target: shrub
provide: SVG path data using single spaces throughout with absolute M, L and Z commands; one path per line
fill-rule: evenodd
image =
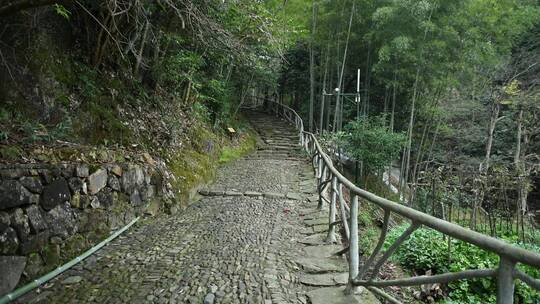
M 393 260 L 412 272 L 422 274 L 429 270 L 436 274 L 448 272 L 455 272 L 471 269 L 498 268 L 499 258 L 496 254 L 481 249 L 463 241 L 452 239 L 450 253 L 448 249 L 448 242 L 444 235 L 432 229 L 420 228 L 413 233 L 398 249 L 392 257 Z M 494 279 L 477 279 L 456 281 L 448 284 L 448 297 L 445 301 L 446 304 L 455 303 L 495 303 L 496 283 Z M 540 302 L 540 293 L 520 282 L 516 282 L 515 295 L 517 303 L 524 303 L 531 304 Z M 406 230 L 407 226 L 399 226 L 389 232 L 385 245 L 386 249 Z M 517 267 L 536 279 L 540 278 L 540 270 L 530 266 L 520 265 Z M 526 249 L 540 252 L 540 247 L 535 245 L 515 243 L 513 239 L 509 237 L 508 241 Z
M 373 172 L 383 168 L 398 156 L 399 152 L 405 143 L 406 138 L 403 133 L 394 133 L 386 126 L 384 116 L 379 117 L 365 118 L 361 118 L 348 124 L 341 136 L 341 145 L 349 155 L 358 160 L 362 160 L 367 169 Z

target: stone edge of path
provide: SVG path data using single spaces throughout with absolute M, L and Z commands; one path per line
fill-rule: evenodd
M 208 190 L 204 189 L 197 192 L 201 195 L 210 197 L 215 196 L 241 196 L 254 197 L 277 198 L 284 198 L 292 200 L 302 200 L 301 195 L 297 193 L 291 192 L 285 194 L 272 192 L 267 192 L 247 191 L 241 192 L 235 191 L 213 190 Z

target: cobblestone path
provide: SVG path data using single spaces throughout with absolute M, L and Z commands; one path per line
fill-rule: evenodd
M 310 287 L 300 283 L 300 265 L 294 261 L 304 253 L 298 241 L 304 238 L 306 227 L 301 219 L 302 210 L 316 204 L 315 181 L 308 160 L 297 148 L 298 137 L 295 131 L 284 122 L 255 113 L 251 118 L 261 136 L 260 149 L 251 155 L 222 167 L 214 184 L 201 193 L 207 195 L 176 215 L 158 217 L 146 219 L 94 255 L 36 291 L 22 298 L 19 302 L 40 303 L 275 303 L 307 303 L 307 293 Z

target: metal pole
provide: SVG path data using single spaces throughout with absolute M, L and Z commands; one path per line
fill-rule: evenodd
M 359 119 L 360 115 L 360 81 L 361 71 L 359 68 L 357 71 L 357 94 L 355 100 L 356 104 L 357 112 L 356 118 Z
M 514 288 L 514 282 L 513 274 L 515 266 L 515 262 L 501 256 L 500 259 L 499 267 L 497 271 L 497 304 L 513 304 Z
M 322 134 L 323 132 L 323 120 L 325 108 L 325 93 L 324 90 L 321 99 L 320 113 L 319 130 L 319 134 Z
M 125 226 L 111 235 L 109 237 L 72 260 L 50 272 L 38 278 L 10 293 L 0 298 L 0 304 L 8 303 L 20 297 L 38 287 L 46 283 L 55 277 L 61 274 L 75 265 L 79 263 L 94 253 L 113 240 L 128 229 L 140 219 L 138 216 Z
M 358 195 L 353 195 L 350 211 L 350 232 L 349 255 L 349 276 L 347 288 L 345 290 L 345 294 L 352 294 L 357 291 L 357 287 L 353 286 L 352 282 L 357 276 L 359 272 L 359 255 L 358 232 Z
M 336 109 L 335 113 L 334 122 L 335 127 L 334 131 L 341 131 L 341 129 L 339 127 L 339 121 L 340 113 L 339 115 L 340 105 L 340 97 L 339 99 L 340 93 L 340 88 L 336 88 L 335 90 L 336 94 Z

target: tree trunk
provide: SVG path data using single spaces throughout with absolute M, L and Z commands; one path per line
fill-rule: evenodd
M 191 80 L 188 80 L 188 82 L 185 95 L 184 98 L 184 102 L 183 100 L 184 105 L 187 105 L 190 96 L 192 83 Z
M 419 164 L 423 156 L 424 150 L 423 148 L 427 133 L 428 128 L 431 126 L 429 123 L 425 123 L 420 142 L 418 146 L 418 149 L 412 175 L 412 179 L 411 179 L 414 185 L 418 184 L 417 183 L 418 179 L 417 174 Z M 416 188 L 416 186 L 415 186 L 411 189 L 410 194 L 410 199 L 409 199 L 411 203 L 415 200 Z
M 405 165 L 404 184 L 406 185 L 409 179 L 409 172 L 410 162 L 412 143 L 413 129 L 414 127 L 415 109 L 417 94 L 417 90 L 418 82 L 419 78 L 420 68 L 418 67 L 416 72 L 415 81 L 413 88 L 413 95 L 412 99 L 411 110 L 409 120 L 408 132 L 408 136 Z M 408 203 L 411 204 L 410 200 Z M 412 191 L 412 189 L 409 190 Z
M 441 119 L 438 120 L 437 125 L 434 132 L 432 141 L 430 147 L 430 149 L 427 156 L 426 163 L 425 168 L 424 166 L 424 171 L 427 171 L 429 166 L 430 160 L 432 159 L 432 155 L 435 144 L 438 134 L 441 122 Z
M 371 51 L 370 41 L 368 41 L 368 46 L 367 61 L 366 70 L 365 89 L 365 93 L 364 108 L 363 113 L 364 117 L 367 117 L 369 112 L 369 102 L 370 96 L 369 92 L 370 88 L 370 79 L 371 75 L 370 71 Z
M 521 106 L 518 113 L 517 124 L 516 145 L 516 149 L 514 157 L 514 164 L 516 169 L 518 169 L 521 157 L 521 149 L 522 131 L 523 111 L 523 109 Z
M 388 120 L 388 105 L 389 95 L 388 93 L 389 87 L 386 87 L 385 90 L 383 104 L 384 102 L 383 111 L 384 120 L 384 124 L 386 127 Z
M 525 241 L 524 231 L 524 227 L 523 222 L 527 212 L 527 205 L 528 191 L 529 185 L 525 166 L 523 156 L 525 153 L 522 149 L 523 127 L 523 109 L 521 106 L 519 109 L 517 121 L 516 148 L 514 160 L 515 170 L 517 176 L 518 184 L 518 191 L 517 212 L 518 232 L 519 230 L 519 225 L 521 222 L 521 235 L 522 241 Z
M 490 121 L 488 129 L 487 141 L 486 146 L 485 155 L 485 159 L 483 164 L 481 164 L 480 169 L 481 172 L 486 172 L 489 170 L 493 140 L 493 137 L 497 122 L 499 121 L 500 106 L 498 102 L 494 101 L 492 104 Z
M 484 162 L 480 164 L 479 172 L 480 174 L 480 182 L 486 184 L 488 183 L 488 177 L 487 173 L 489 170 L 491 157 L 491 153 L 493 142 L 494 133 L 497 123 L 500 119 L 499 115 L 500 111 L 500 104 L 494 100 L 491 105 L 491 114 L 488 129 L 487 141 L 486 146 L 485 157 Z M 478 208 L 484 198 L 483 184 L 481 184 L 475 196 L 470 222 L 470 228 L 475 229 L 477 220 Z
M 315 77 L 314 66 L 315 62 L 314 55 L 314 51 L 316 24 L 316 13 L 317 9 L 316 7 L 315 0 L 312 0 L 312 30 L 311 34 L 310 53 L 310 93 L 309 116 L 309 131 L 312 132 L 314 128 L 313 123 L 314 108 L 315 90 Z
M 134 70 L 134 75 L 137 76 L 139 71 L 139 70 L 142 60 L 144 49 L 146 43 L 148 32 L 150 27 L 150 23 L 147 19 L 145 26 L 145 27 L 141 41 L 141 44 L 137 56 L 136 60 L 137 58 L 136 64 Z
M 96 43 L 96 47 L 94 53 L 93 60 L 92 58 L 92 63 L 94 67 L 98 66 L 101 62 L 102 53 L 104 48 L 104 46 L 107 40 L 108 36 L 105 36 L 105 41 L 102 42 L 103 38 L 105 34 L 106 30 L 104 27 L 102 27 L 97 37 Z M 111 19 L 111 15 L 109 13 L 103 22 L 106 26 L 108 24 L 110 19 Z
M 394 122 L 395 112 L 396 94 L 396 89 L 397 75 L 397 71 L 394 71 L 394 75 L 392 99 L 392 107 L 390 121 L 390 129 L 393 134 L 394 131 Z
M 328 70 L 329 47 L 329 43 L 328 45 L 326 55 L 325 65 L 324 72 L 322 88 L 323 88 L 322 92 L 320 110 L 319 132 L 321 134 L 323 133 L 324 127 L 324 119 L 325 109 L 326 89 L 327 78 Z
M 483 165 L 480 170 L 485 172 L 490 169 L 489 168 L 490 163 L 491 159 L 491 149 L 493 145 L 493 133 L 495 132 L 495 128 L 499 119 L 499 115 L 500 107 L 499 103 L 495 102 L 494 102 L 491 107 L 491 117 L 489 122 L 488 135 L 486 146 L 486 154 Z
M 355 7 L 354 1 L 352 5 L 347 35 L 344 53 L 343 55 L 343 59 L 341 63 L 341 68 L 339 77 L 338 86 L 339 92 L 337 92 L 336 104 L 335 113 L 336 117 L 333 119 L 336 120 L 337 118 L 336 128 L 334 129 L 341 132 L 342 126 L 342 115 L 341 111 L 342 105 L 341 106 L 342 101 L 340 99 L 340 95 L 343 89 L 343 78 L 346 60 L 348 52 L 348 48 L 350 37 L 351 30 L 353 19 Z

